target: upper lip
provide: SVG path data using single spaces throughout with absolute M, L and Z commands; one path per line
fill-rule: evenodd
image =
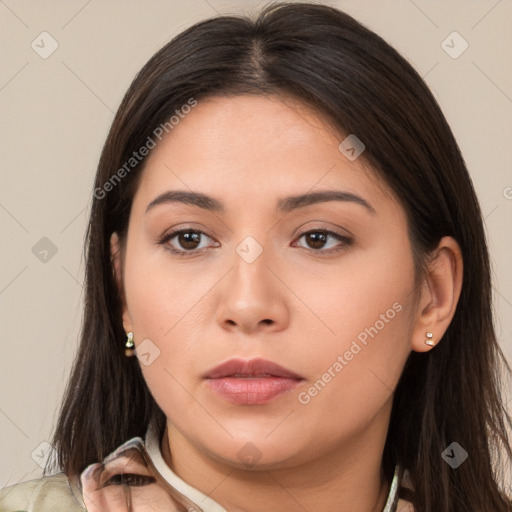
M 227 361 L 216 366 L 204 374 L 204 378 L 214 379 L 228 377 L 253 377 L 257 376 L 268 377 L 278 377 L 298 379 L 303 379 L 303 377 L 292 371 L 278 364 L 268 360 L 258 358 L 247 360 L 236 358 Z

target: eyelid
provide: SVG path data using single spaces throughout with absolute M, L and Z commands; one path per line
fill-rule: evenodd
M 338 225 L 328 221 L 319 219 L 317 220 L 313 219 L 303 223 L 297 228 L 296 232 L 300 232 L 303 234 L 310 231 L 329 231 L 338 234 L 339 236 L 354 237 L 354 234 L 348 229 L 342 225 Z

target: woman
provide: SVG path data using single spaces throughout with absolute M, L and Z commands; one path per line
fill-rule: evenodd
M 255 20 L 225 15 L 199 23 L 181 33 L 148 61 L 130 86 L 114 120 L 99 162 L 88 232 L 85 313 L 81 343 L 53 440 L 61 473 L 6 488 L 0 495 L 0 510 L 88 510 L 321 511 L 511 512 L 512 504 L 498 469 L 512 459 L 506 427 L 512 425 L 500 395 L 499 362 L 511 372 L 498 346 L 492 324 L 489 260 L 479 205 L 457 143 L 432 94 L 412 67 L 387 43 L 346 14 L 328 6 L 295 3 L 270 5 Z

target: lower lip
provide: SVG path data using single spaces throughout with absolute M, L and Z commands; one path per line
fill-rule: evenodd
M 232 403 L 243 405 L 263 405 L 275 399 L 281 395 L 292 390 L 299 385 L 300 380 L 291 378 L 279 377 L 256 377 L 252 378 L 234 377 L 225 377 L 223 378 L 209 379 L 208 382 L 213 391 Z

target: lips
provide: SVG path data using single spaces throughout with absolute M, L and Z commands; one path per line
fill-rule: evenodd
M 204 378 L 216 379 L 226 377 L 248 378 L 255 377 L 278 377 L 294 379 L 303 379 L 303 377 L 294 372 L 283 367 L 274 362 L 258 358 L 249 360 L 237 359 L 232 359 L 217 366 L 212 369 L 205 374 Z
M 304 380 L 302 376 L 271 361 L 260 359 L 245 360 L 241 359 L 232 359 L 215 367 L 203 375 L 212 391 L 226 400 L 237 405 L 263 405 L 294 389 Z

